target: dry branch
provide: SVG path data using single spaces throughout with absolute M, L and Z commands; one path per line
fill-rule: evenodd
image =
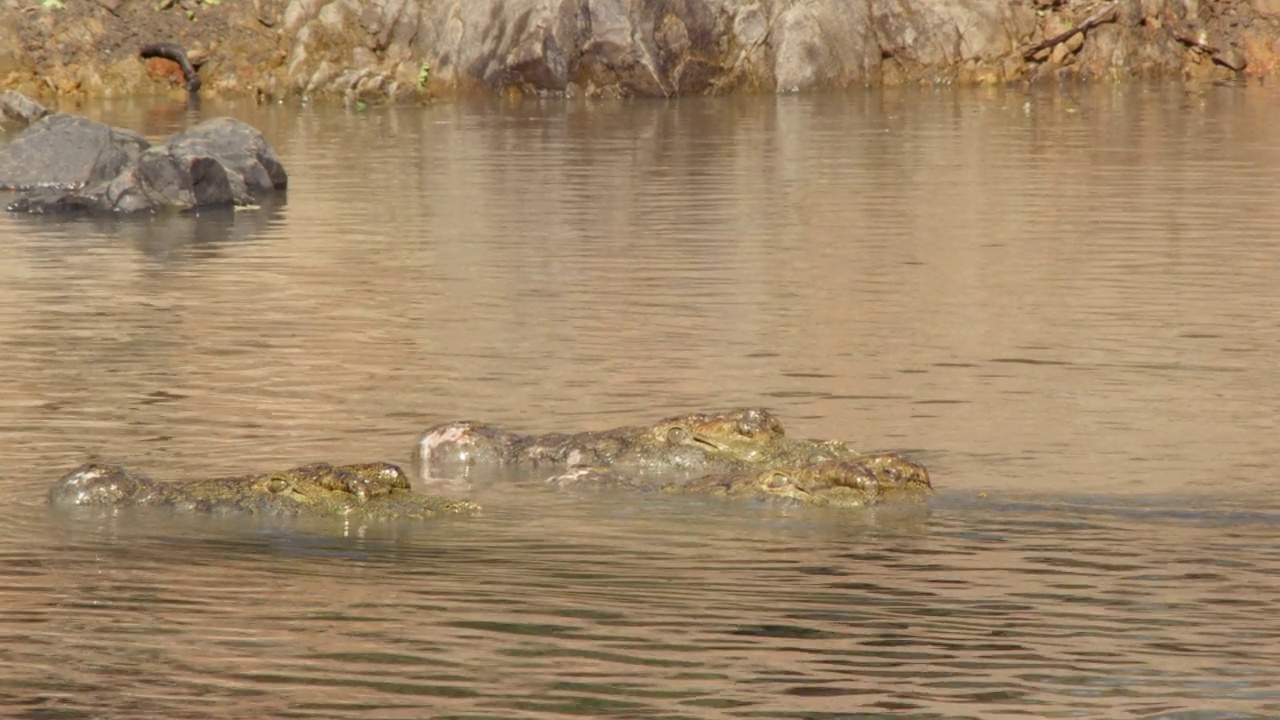
M 1175 32 L 1172 37 L 1189 47 L 1194 48 L 1206 54 L 1214 62 L 1237 72 L 1243 70 L 1246 64 L 1244 57 L 1232 48 L 1224 51 L 1207 42 L 1207 37 L 1203 32 L 1193 35 L 1188 32 Z
M 1034 56 L 1046 49 L 1051 48 L 1069 39 L 1078 33 L 1083 33 L 1097 25 L 1114 20 L 1120 2 L 1116 0 L 1107 4 L 1075 26 L 1059 34 L 1047 39 L 1024 51 L 1022 56 L 1026 60 L 1032 60 Z

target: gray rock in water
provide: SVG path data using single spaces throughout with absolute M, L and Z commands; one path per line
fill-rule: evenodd
M 226 169 L 235 204 L 250 204 L 263 193 L 285 188 L 287 184 L 287 173 L 260 133 L 249 125 L 228 117 L 208 120 L 172 137 L 165 143 L 171 155 L 182 158 L 212 158 Z
M 167 144 L 150 148 L 141 155 L 135 165 L 106 183 L 86 189 L 86 194 L 98 198 L 103 210 L 125 213 L 160 209 L 189 210 L 194 208 L 252 204 L 254 198 L 250 196 L 234 197 L 232 190 L 231 174 L 215 157 L 176 153 Z
M 50 188 L 39 188 L 28 193 L 6 206 L 10 212 L 34 214 L 83 214 L 96 212 L 102 209 L 93 198 Z
M 57 188 L 67 190 L 78 190 L 94 182 L 111 178 L 117 175 L 149 146 L 143 136 L 84 118 L 54 113 L 31 125 L 11 143 L 0 150 L 0 188 L 24 190 L 36 188 Z
M 24 125 L 29 125 L 48 115 L 49 110 L 37 102 L 13 90 L 6 90 L 0 94 L 0 121 L 7 120 L 16 121 Z
M 166 210 L 182 211 L 208 207 L 255 204 L 264 194 L 287 187 L 287 173 L 259 131 L 231 117 L 207 120 L 152 147 L 139 135 L 81 118 L 56 114 L 36 123 L 0 152 L 0 186 L 32 191 L 7 206 L 9 211 L 38 214 L 61 213 L 123 213 Z

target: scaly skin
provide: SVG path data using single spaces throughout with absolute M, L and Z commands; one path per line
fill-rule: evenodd
M 88 464 L 74 470 L 55 483 L 50 491 L 50 503 L 56 506 L 161 506 L 202 513 L 244 513 L 262 515 L 357 517 L 364 519 L 423 519 L 445 514 L 472 514 L 480 509 L 475 504 L 413 493 L 408 479 L 398 467 L 385 462 L 338 466 L 320 463 L 264 475 L 176 482 L 158 482 L 113 465 Z
M 809 464 L 788 466 L 757 471 L 710 474 L 687 481 L 654 486 L 616 472 L 594 468 L 577 468 L 547 480 L 559 488 L 582 489 L 624 489 L 672 495 L 697 495 L 736 498 L 820 507 L 862 508 L 895 502 L 923 502 L 931 492 L 932 488 L 927 470 L 919 464 L 892 452 L 861 455 L 858 460 L 826 460 Z
M 694 413 L 665 418 L 649 426 L 631 426 L 593 432 L 521 436 L 496 427 L 468 421 L 447 423 L 427 429 L 417 444 L 417 464 L 426 480 L 468 475 L 473 469 L 485 467 L 549 468 L 553 473 L 571 467 L 599 467 L 640 476 L 672 476 L 691 477 L 711 473 L 778 467 L 831 460 L 852 460 L 859 454 L 838 441 L 821 442 L 786 438 L 781 422 L 764 408 L 743 408 L 720 413 Z

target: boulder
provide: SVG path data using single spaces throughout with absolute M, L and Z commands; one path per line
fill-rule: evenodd
M 49 111 L 41 104 L 13 90 L 6 90 L 0 94 L 0 121 L 15 121 L 25 126 L 33 123 L 48 115 Z
M 192 162 L 200 158 L 212 159 L 226 169 L 233 202 L 239 205 L 252 204 L 261 194 L 287 187 L 287 172 L 258 130 L 229 116 L 208 120 L 170 138 L 165 144 L 172 156 Z
M 97 181 L 109 179 L 116 176 L 148 146 L 147 141 L 138 134 L 84 118 L 63 114 L 52 114 L 32 124 L 11 143 L 0 150 L 0 188 L 24 190 L 36 188 L 57 188 L 65 190 L 77 190 Z
M 28 213 L 126 213 L 146 211 L 185 211 L 208 207 L 255 204 L 265 195 L 287 187 L 287 173 L 259 131 L 230 117 L 207 120 L 153 147 L 135 133 L 80 118 L 58 114 L 38 121 L 0 152 L 0 187 L 30 191 L 7 206 L 9 211 Z

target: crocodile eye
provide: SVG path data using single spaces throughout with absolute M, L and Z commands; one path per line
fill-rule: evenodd
M 281 478 L 272 478 L 267 481 L 266 488 L 270 493 L 277 494 L 285 492 L 290 489 L 291 485 L 288 481 Z
M 686 429 L 677 426 L 668 429 L 666 433 L 666 437 L 669 442 L 676 443 L 684 442 L 688 438 L 689 434 Z
M 776 490 L 786 487 L 792 483 L 790 476 L 785 473 L 776 471 L 771 473 L 763 479 L 763 486 L 768 489 Z

